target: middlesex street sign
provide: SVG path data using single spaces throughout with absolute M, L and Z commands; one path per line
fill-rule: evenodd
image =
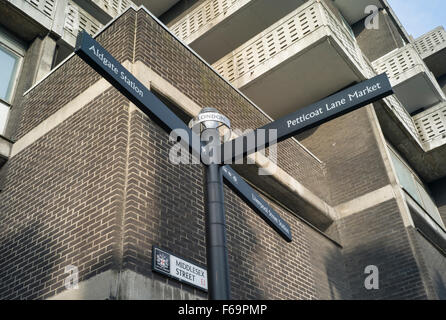
M 189 284 L 205 291 L 208 289 L 207 270 L 196 265 L 188 261 L 174 255 L 153 245 L 152 252 L 152 269 L 167 276 Z

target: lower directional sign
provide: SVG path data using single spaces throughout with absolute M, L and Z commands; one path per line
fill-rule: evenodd
M 173 130 L 180 129 L 187 133 L 190 141 L 183 141 L 195 155 L 200 155 L 202 159 L 207 155 L 202 152 L 203 145 L 200 143 L 196 144 L 195 141 L 200 141 L 200 138 L 194 137 L 195 133 L 160 100 L 127 70 L 109 53 L 97 42 L 84 31 L 79 34 L 76 46 L 75 51 L 84 61 L 111 83 L 143 112 L 169 133 Z M 291 241 L 291 233 L 289 225 L 235 172 L 232 168 L 227 165 L 222 167 L 223 173 L 226 183 L 245 201 L 275 230 L 287 241 Z

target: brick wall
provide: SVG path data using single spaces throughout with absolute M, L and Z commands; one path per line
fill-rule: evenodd
M 352 299 L 351 293 L 341 248 L 340 246 L 324 238 L 320 233 L 308 231 L 308 239 L 310 244 L 311 260 L 313 267 L 314 278 L 316 279 L 315 284 L 318 294 L 318 299 L 328 300 L 335 299 Z
M 169 163 L 168 156 L 169 144 L 167 134 L 136 110 L 132 115 L 129 158 L 129 171 L 127 189 L 126 211 L 124 223 L 124 262 L 123 267 L 151 277 L 151 249 L 154 244 L 191 260 L 200 265 L 205 265 L 203 174 L 201 165 L 187 165 L 179 166 Z M 229 260 L 231 275 L 232 297 L 236 299 L 294 299 L 337 298 L 348 295 L 342 276 L 344 271 L 339 247 L 285 210 L 270 202 L 273 207 L 292 226 L 294 241 L 288 245 L 259 217 L 229 189 L 225 186 L 225 202 L 227 221 Z
M 355 111 L 300 134 L 298 138 L 309 150 L 315 154 L 326 164 L 327 176 L 327 181 L 330 191 L 330 198 L 329 203 L 333 206 L 356 198 L 385 186 L 390 183 L 382 157 L 379 151 L 378 144 L 372 128 L 372 124 L 367 114 L 367 106 Z
M 19 139 L 33 128 L 90 86 L 101 78 L 97 73 L 91 72 L 91 68 L 75 56 L 69 62 L 64 64 L 52 73 L 52 80 L 45 79 L 32 94 L 26 96 L 25 100 L 21 101 L 23 110 L 23 114 L 20 120 L 18 131 L 15 137 L 15 141 Z M 108 28 L 105 32 L 98 36 L 96 40 L 102 45 L 107 48 L 116 59 L 121 62 L 127 59 L 133 62 L 133 37 L 135 25 L 135 19 L 134 15 L 125 15 Z
M 121 124 L 127 123 L 126 100 L 116 90 L 110 89 L 93 101 L 89 106 L 84 108 L 7 162 L 7 173 L 4 183 L 4 188 L 0 195 L 0 298 L 5 299 L 24 299 L 45 298 L 64 290 L 64 279 L 69 275 L 63 271 L 67 265 L 76 265 L 79 269 L 79 280 L 84 280 L 105 270 L 118 266 L 120 262 L 118 235 L 120 231 L 123 200 L 124 175 L 127 135 L 127 128 Z
M 390 200 L 363 211 L 356 212 L 335 222 L 342 246 L 342 254 L 344 259 L 351 297 L 355 299 L 404 299 L 427 298 L 426 291 L 414 253 L 413 245 L 404 226 L 401 214 L 395 200 Z M 331 204 L 335 206 L 374 191 L 390 184 L 389 176 L 379 149 L 379 141 L 373 131 L 373 121 L 368 115 L 369 110 L 373 112 L 372 106 L 368 106 L 324 124 L 299 136 L 299 140 L 322 160 L 326 163 L 327 174 L 331 197 Z M 377 265 L 379 272 L 380 290 L 365 290 L 364 281 L 367 276 L 364 272 L 367 265 Z
M 429 299 L 437 299 L 446 300 L 446 252 L 433 245 L 430 241 L 414 228 L 410 228 L 409 233 L 414 241 L 420 262 L 420 270 L 430 294 Z

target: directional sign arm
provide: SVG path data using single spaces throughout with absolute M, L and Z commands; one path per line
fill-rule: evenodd
M 221 163 L 228 164 L 232 163 L 236 160 L 266 148 L 271 145 L 279 142 L 326 122 L 339 117 L 387 96 L 394 94 L 388 78 L 384 73 L 371 79 L 364 81 L 339 92 L 320 101 L 292 113 L 255 130 L 253 134 L 254 137 L 247 135 L 241 136 L 223 144 L 221 148 Z M 272 132 L 269 130 L 276 130 L 276 136 L 272 138 Z
M 208 156 L 202 152 L 204 145 L 192 130 L 158 98 L 140 82 L 89 35 L 84 30 L 78 37 L 75 49 L 75 53 L 79 56 L 97 72 L 107 80 L 131 101 L 143 112 L 169 133 L 173 130 L 182 128 L 188 137 L 187 141 L 182 140 L 183 145 L 202 159 Z M 225 165 L 222 169 L 226 183 L 242 197 L 255 211 L 287 241 L 291 241 L 291 234 L 289 226 L 280 217 L 233 169 Z

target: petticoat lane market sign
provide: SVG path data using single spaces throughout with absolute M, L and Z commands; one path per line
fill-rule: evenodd
M 221 151 L 222 156 L 221 163 L 231 163 L 236 159 L 258 151 L 268 147 L 270 143 L 276 143 L 287 139 L 295 135 L 353 111 L 380 99 L 393 93 L 392 87 L 386 74 L 382 74 L 352 86 L 322 100 L 292 113 L 268 124 L 254 131 L 256 142 L 255 144 L 249 144 L 246 136 L 242 136 L 227 142 L 222 146 Z M 276 130 L 277 137 L 270 140 L 269 133 Z M 263 138 L 257 139 L 258 132 L 262 132 Z M 240 148 L 236 151 L 236 146 L 244 146 Z
M 152 252 L 152 269 L 157 272 L 161 273 L 170 277 L 189 284 L 205 291 L 208 291 L 207 270 L 171 254 L 153 245 Z

